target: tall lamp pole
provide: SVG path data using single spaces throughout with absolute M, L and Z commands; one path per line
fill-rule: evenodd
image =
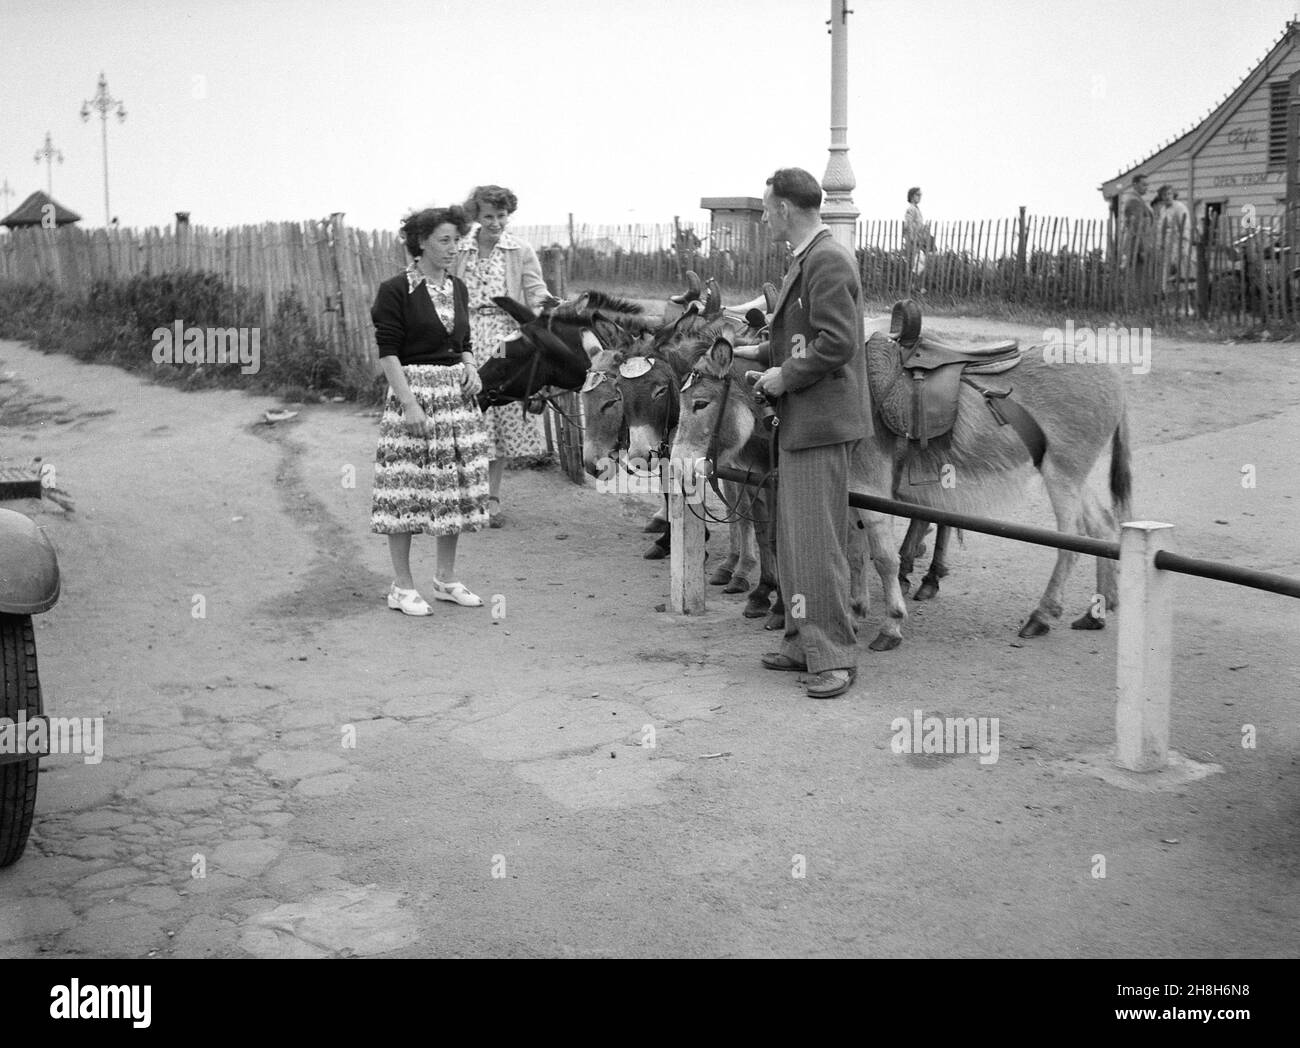
M 831 0 L 830 34 L 832 38 L 831 93 L 831 141 L 828 161 L 822 184 L 825 194 L 822 216 L 837 241 L 852 253 L 856 247 L 856 221 L 860 214 L 851 198 L 856 182 L 847 154 L 847 62 L 848 54 L 847 17 L 851 12 L 847 5 L 848 0 Z
M 4 201 L 3 206 L 0 210 L 7 214 L 10 209 L 8 205 L 9 199 L 15 195 L 15 191 L 10 186 L 6 178 L 0 188 L 0 200 Z
M 91 100 L 83 102 L 81 116 L 84 122 L 90 119 L 92 109 L 98 110 L 101 118 L 103 155 L 105 210 L 106 227 L 112 224 L 109 205 L 108 161 L 107 154 L 107 137 L 106 130 L 108 113 L 116 105 L 118 121 L 123 122 L 127 115 L 121 100 L 114 99 L 109 93 L 105 75 L 102 71 L 98 81 L 96 94 Z
M 53 147 L 51 135 L 47 130 L 43 147 L 35 153 L 35 161 L 38 165 L 43 159 L 47 165 L 47 194 L 52 200 L 52 163 L 56 158 L 61 165 L 65 161 L 61 151 Z

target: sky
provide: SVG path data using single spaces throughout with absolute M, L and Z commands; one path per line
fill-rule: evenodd
M 318 218 L 340 210 L 354 227 L 391 230 L 410 208 L 459 202 L 477 183 L 505 184 L 519 196 L 516 225 L 564 223 L 618 224 L 705 220 L 701 196 L 761 196 L 765 179 L 779 166 L 801 166 L 822 177 L 830 141 L 830 0 L 65 0 L 0 0 L 0 192 L 5 212 L 46 183 L 46 164 L 33 161 L 48 131 L 64 162 L 52 165 L 54 198 L 82 214 L 85 227 L 105 224 L 100 117 L 80 118 L 102 70 L 128 117 L 107 124 L 110 206 L 124 227 L 163 226 L 183 209 L 195 224 L 213 226 Z M 1298 0 L 852 0 L 848 39 L 848 145 L 862 219 L 901 218 L 908 186 L 921 185 L 927 220 L 976 220 L 1011 216 L 1021 204 L 1037 215 L 1103 217 L 1100 183 L 1196 123 L 1248 74 L 1296 14 Z

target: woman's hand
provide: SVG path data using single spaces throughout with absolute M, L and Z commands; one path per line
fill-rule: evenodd
M 427 436 L 429 425 L 429 419 L 419 404 L 413 401 L 410 405 L 403 405 L 403 426 L 408 433 L 418 436 Z
M 462 384 L 464 395 L 471 397 L 476 396 L 482 391 L 482 381 L 475 365 L 467 363 L 463 365 Z

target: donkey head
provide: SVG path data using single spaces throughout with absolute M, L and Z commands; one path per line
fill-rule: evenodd
M 484 387 L 479 400 L 482 407 L 528 398 L 546 385 L 571 390 L 581 386 L 588 367 L 588 356 L 583 346 L 580 328 L 548 324 L 546 314 L 538 315 L 508 297 L 498 297 L 493 300 L 520 325 L 518 336 L 503 343 L 501 350 L 479 369 Z
M 626 360 L 623 350 L 599 350 L 591 359 L 591 366 L 581 392 L 584 422 L 583 439 L 583 454 L 584 468 L 590 475 L 599 476 L 608 463 L 616 459 L 619 449 L 625 446 L 627 438 L 623 400 L 617 368 Z
M 668 359 L 644 349 L 638 354 L 628 356 L 618 368 L 619 384 L 622 393 L 624 417 L 628 430 L 628 457 L 630 463 L 648 463 L 664 444 L 677 424 L 679 376 Z
M 693 366 L 680 392 L 678 426 L 671 454 L 673 461 L 691 463 L 708 457 L 711 447 L 719 460 L 741 461 L 749 450 L 752 436 L 763 432 L 758 423 L 758 407 L 744 379 L 744 361 L 735 361 L 730 339 L 723 325 L 713 325 L 702 335 L 703 351 Z

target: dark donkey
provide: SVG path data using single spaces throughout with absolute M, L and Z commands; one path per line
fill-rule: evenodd
M 503 342 L 500 353 L 487 361 L 479 371 L 483 387 L 478 397 L 480 408 L 484 409 L 517 401 L 529 401 L 547 386 L 576 391 L 584 383 L 589 363 L 584 333 L 590 326 L 585 321 L 561 312 L 562 308 L 535 314 L 527 307 L 508 297 L 497 297 L 492 300 L 519 324 L 518 337 Z M 534 408 L 540 411 L 540 405 L 534 400 Z

